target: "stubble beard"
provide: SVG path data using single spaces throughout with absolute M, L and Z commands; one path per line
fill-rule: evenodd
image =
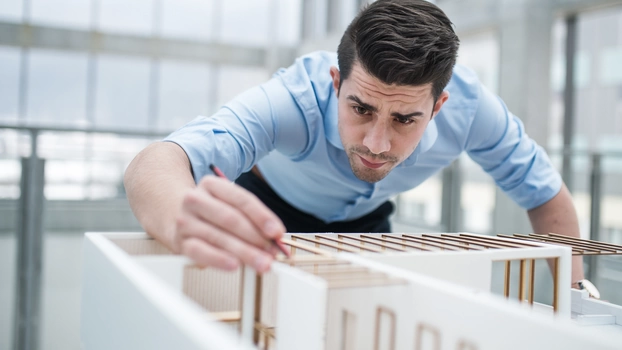
M 374 155 L 363 147 L 352 146 L 348 148 L 347 154 L 352 171 L 357 178 L 368 183 L 375 183 L 385 178 L 390 173 L 393 168 L 399 164 L 399 160 L 397 157 L 385 155 Z M 359 155 L 381 161 L 388 162 L 381 169 L 371 169 L 362 164 L 359 158 Z

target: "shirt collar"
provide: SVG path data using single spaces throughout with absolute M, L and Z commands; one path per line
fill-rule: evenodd
M 339 149 L 344 150 L 343 145 L 341 141 L 338 129 L 338 99 L 333 91 L 331 94 L 326 112 L 324 115 L 324 125 L 325 133 L 326 137 L 331 144 Z
M 327 111 L 330 111 L 324 115 L 324 124 L 326 139 L 334 146 L 342 150 L 344 149 L 343 145 L 341 141 L 338 129 L 338 100 L 334 94 L 332 94 L 329 100 Z M 436 123 L 436 119 L 440 116 L 438 115 L 430 121 L 418 145 L 411 155 L 404 161 L 405 165 L 409 165 L 414 163 L 418 155 L 427 151 L 433 146 L 438 136 L 438 131 Z

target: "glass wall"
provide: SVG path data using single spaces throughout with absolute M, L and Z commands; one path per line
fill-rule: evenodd
M 242 91 L 269 79 L 274 68 L 255 63 L 248 65 L 220 64 L 187 56 L 155 57 L 149 47 L 126 54 L 99 49 L 98 43 L 90 43 L 81 49 L 57 43 L 34 47 L 5 44 L 0 41 L 0 123 L 139 131 L 156 131 L 164 135 L 200 115 L 209 115 Z M 44 220 L 43 281 L 40 349 L 80 349 L 79 321 L 82 233 L 86 230 L 141 230 L 128 207 L 122 181 L 124 170 L 135 155 L 156 137 L 132 137 L 109 133 L 62 132 L 42 131 L 38 137 L 38 155 L 46 160 L 44 195 L 46 199 Z M 15 26 L 28 23 L 44 31 L 59 30 L 88 38 L 93 30 L 112 37 L 140 40 L 156 37 L 182 46 L 193 45 L 200 51 L 202 45 L 225 45 L 257 49 L 280 47 L 294 47 L 300 43 L 302 0 L 203 0 L 134 0 L 129 2 L 120 0 L 0 0 L 0 23 Z M 14 310 L 17 206 L 21 171 L 20 158 L 30 156 L 30 136 L 27 132 L 0 128 L 0 281 L 0 349 L 11 348 Z
M 461 230 L 478 233 L 491 233 L 495 200 L 495 184 L 491 177 L 482 170 L 480 166 L 464 154 L 460 159 L 462 174 L 461 201 L 462 221 Z M 473 69 L 484 86 L 494 93 L 498 93 L 499 67 L 499 42 L 496 31 L 488 30 L 461 38 L 461 44 L 458 59 L 458 63 Z
M 574 74 L 574 120 L 572 142 L 572 179 L 570 185 L 580 222 L 582 237 L 589 237 L 613 243 L 622 243 L 622 220 L 619 214 L 622 209 L 622 141 L 622 66 L 622 7 L 618 6 L 579 14 L 577 18 L 577 29 Z M 549 147 L 556 166 L 561 169 L 561 151 L 563 144 L 565 60 L 566 25 L 564 19 L 556 21 L 553 34 L 552 91 L 550 128 L 551 132 Z M 590 278 L 607 294 L 604 298 L 616 303 L 622 302 L 622 298 L 614 291 L 618 290 L 622 279 L 619 274 L 622 263 L 618 257 L 599 257 L 597 261 L 598 273 Z M 591 217 L 593 158 L 595 154 L 601 154 L 600 181 L 601 197 L 599 218 L 601 227 L 595 233 L 590 229 Z

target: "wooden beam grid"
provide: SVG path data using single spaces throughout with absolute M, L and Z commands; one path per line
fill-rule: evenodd
M 483 250 L 482 248 L 475 246 L 471 245 L 471 243 L 466 241 L 462 241 L 450 240 L 446 239 L 446 237 L 436 236 L 438 235 L 423 234 L 420 239 L 425 239 L 429 241 L 437 242 L 441 243 L 444 247 L 444 249 L 451 250 L 458 250 L 462 251 L 467 250 Z M 404 235 L 408 237 L 414 238 L 416 236 L 408 235 Z M 456 249 L 446 248 L 448 247 L 458 248 Z
M 424 234 L 419 235 L 407 234 L 383 234 L 379 235 L 365 234 L 337 234 L 336 237 L 320 234 L 309 235 L 291 234 L 291 240 L 283 239 L 283 243 L 290 246 L 293 255 L 297 248 L 313 254 L 330 256 L 330 252 L 324 249 L 330 248 L 340 252 L 359 253 L 363 252 L 382 253 L 388 250 L 402 252 L 415 250 L 424 251 L 436 251 L 440 250 L 459 251 L 473 251 L 491 249 L 507 249 L 538 248 L 543 246 L 525 242 L 525 240 L 540 242 L 539 238 L 529 237 L 498 235 L 500 237 L 512 239 L 513 242 L 505 239 L 467 234 L 442 234 L 438 235 Z M 314 243 L 314 247 L 297 241 L 304 241 L 304 243 Z M 288 261 L 281 257 L 280 261 Z
M 381 247 L 383 252 L 384 250 L 389 249 L 401 252 L 405 252 L 407 250 L 400 248 L 394 247 L 387 244 L 392 244 L 399 245 L 399 243 L 394 243 L 383 239 L 379 239 L 380 242 L 374 240 L 374 238 L 369 238 L 373 236 L 367 236 L 362 234 L 358 237 L 351 235 L 338 234 L 338 239 L 349 239 L 358 241 L 362 244 L 367 243 Z
M 579 249 L 589 250 L 593 252 L 597 252 L 601 254 L 622 254 L 622 246 L 607 243 L 581 239 L 573 237 L 550 234 L 545 235 L 537 234 L 530 234 L 530 236 L 541 238 L 548 242 L 557 243 L 562 243 L 571 244 Z
M 315 244 L 317 250 L 321 250 L 318 246 L 323 246 L 335 249 L 339 252 L 342 251 L 353 253 L 358 253 L 360 250 L 336 244 L 331 242 L 323 241 L 315 237 L 311 238 L 305 236 L 299 235 L 292 235 L 292 238 L 295 238 L 296 240 L 300 240 Z M 296 248 L 301 248 L 300 246 Z
M 341 250 L 345 248 L 341 244 L 346 245 L 350 247 L 357 248 L 361 251 L 364 251 L 377 253 L 381 253 L 382 251 L 381 249 L 365 246 L 366 245 L 346 241 L 341 237 L 335 238 L 323 235 L 320 235 L 316 234 L 315 236 L 317 240 L 322 240 L 322 239 L 338 243 Z
M 400 238 L 410 242 L 415 242 L 421 244 L 423 246 L 437 248 L 437 249 L 432 249 L 432 251 L 442 250 L 457 251 L 461 250 L 465 250 L 465 248 L 448 242 L 444 240 L 439 241 L 437 238 L 426 235 L 419 236 L 403 234 Z
M 463 233 L 459 235 L 462 237 L 467 237 L 477 239 L 494 243 L 502 245 L 506 245 L 509 247 L 513 247 L 518 248 L 522 247 L 531 248 L 539 248 L 542 246 L 525 242 L 513 240 L 513 242 L 509 242 L 504 239 L 500 239 L 495 236 L 486 236 Z
M 377 240 L 383 242 L 387 244 L 392 244 L 401 246 L 405 251 L 412 251 L 412 249 L 420 251 L 430 251 L 430 249 L 423 248 L 422 246 L 417 246 L 406 242 L 404 239 L 395 237 L 391 235 L 383 235 L 380 237 L 360 234 L 362 235 L 360 236 L 370 240 Z M 411 249 L 405 249 L 409 247 Z M 395 240 L 397 241 L 390 241 Z
M 532 233 L 528 234 L 500 235 L 498 236 L 509 238 L 559 245 L 571 247 L 574 255 L 622 255 L 622 246 L 615 244 L 582 239 L 574 237 L 560 235 L 551 233 L 547 234 L 537 234 Z
M 498 239 L 495 237 L 482 236 L 478 236 L 466 234 L 461 234 L 458 236 L 462 239 L 465 239 L 471 242 L 477 242 L 482 243 L 486 245 L 490 248 L 506 249 L 509 248 L 538 248 L 541 246 L 528 246 L 520 242 L 515 241 L 513 242 L 509 242 L 505 240 Z M 440 235 L 444 236 L 445 234 Z
M 473 245 L 485 248 L 486 249 L 506 249 L 510 247 L 502 245 L 493 244 L 489 242 L 468 238 L 470 237 L 463 237 L 452 235 L 441 234 L 441 237 L 446 240 L 465 244 L 467 243 L 472 246 Z
M 523 240 L 541 243 L 548 243 L 539 239 L 527 236 L 527 235 L 502 235 L 500 234 L 499 236 L 507 238 L 510 238 L 519 240 Z M 559 243 L 554 245 L 566 246 L 572 248 L 572 255 L 590 255 L 590 253 L 587 253 L 583 250 L 577 248 L 569 244 L 564 244 Z
M 487 250 L 484 248 L 472 245 L 472 243 L 468 241 L 459 242 L 454 240 L 449 242 L 445 239 L 447 238 L 436 235 L 425 234 L 421 236 L 428 238 L 429 239 L 433 239 L 438 241 L 443 242 L 443 244 L 455 247 L 460 249 L 461 250 Z M 455 237 L 458 238 L 458 236 Z

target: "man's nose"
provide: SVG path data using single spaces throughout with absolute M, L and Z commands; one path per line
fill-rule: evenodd
M 363 145 L 369 149 L 373 154 L 380 154 L 384 152 L 388 152 L 391 147 L 389 133 L 385 126 L 380 123 L 375 123 L 367 132 L 363 141 Z

